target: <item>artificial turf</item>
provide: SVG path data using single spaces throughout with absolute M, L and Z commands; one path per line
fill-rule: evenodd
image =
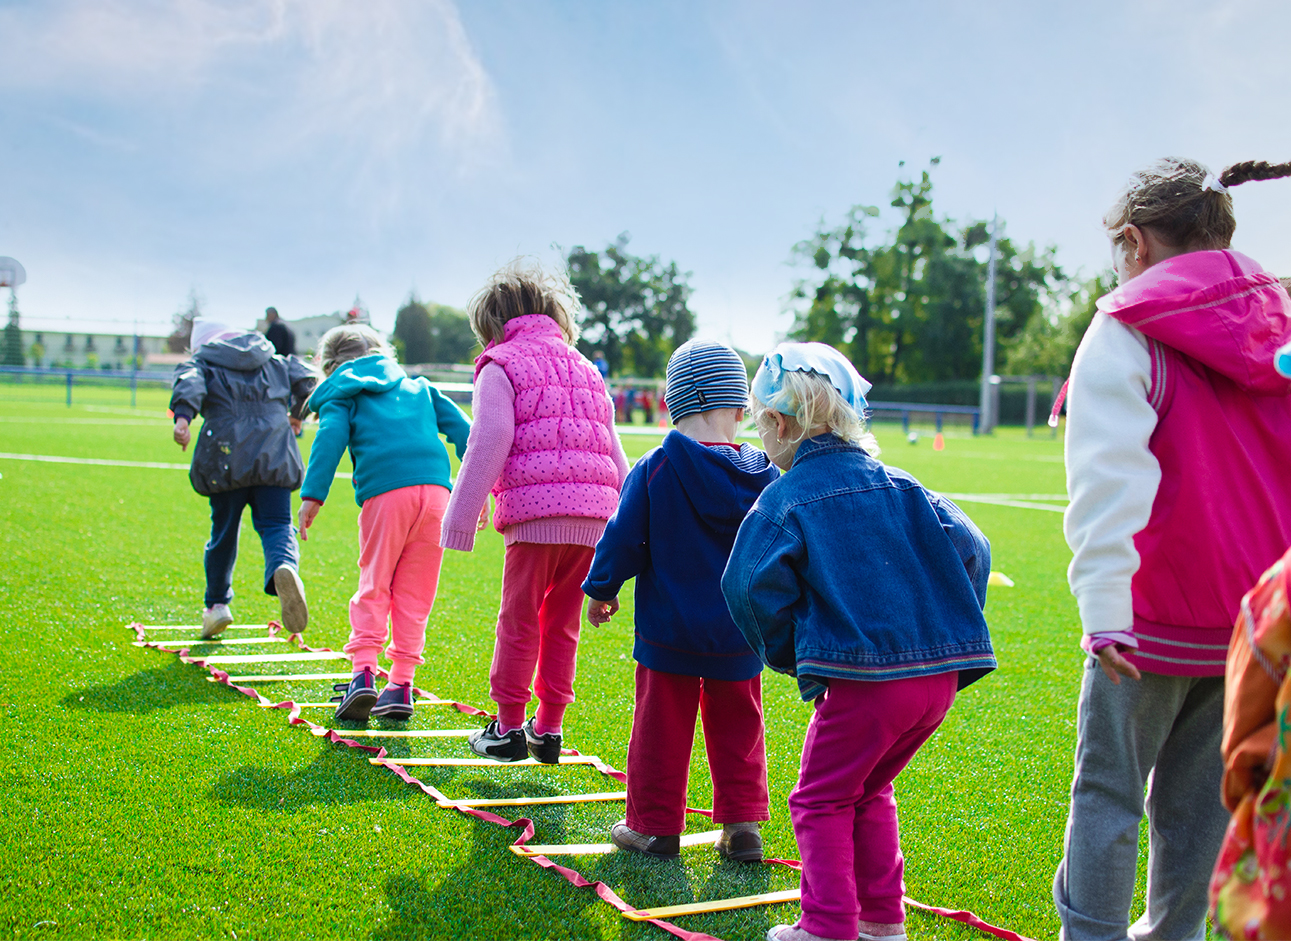
M 199 619 L 207 509 L 182 470 L 46 463 L 0 457 L 0 761 L 6 785 L 0 853 L 0 929 L 15 937 L 380 938 L 665 938 L 657 927 L 628 922 L 590 893 L 506 850 L 519 834 L 448 811 L 354 751 L 317 739 L 168 654 L 134 647 L 126 623 L 193 624 Z M 995 569 L 1013 578 L 1016 588 L 991 588 L 986 609 L 1001 668 L 960 695 L 946 722 L 897 782 L 909 896 L 930 904 L 972 910 L 988 921 L 1039 939 L 1057 934 L 1049 885 L 1061 851 L 1081 662 L 1059 513 L 963 501 L 992 543 Z M 0 452 L 181 464 L 188 458 L 171 442 L 163 392 L 140 390 L 135 409 L 119 389 L 89 390 L 69 409 L 54 390 L 0 386 Z M 487 678 L 502 561 L 501 539 L 489 529 L 471 554 L 447 553 L 418 686 L 442 696 L 490 709 Z M 949 432 L 944 451 L 934 452 L 928 435 L 911 447 L 897 425 L 877 427 L 886 458 L 934 488 L 957 493 L 1061 494 L 1064 488 L 1060 441 L 1005 428 L 989 439 Z M 794 888 L 797 876 L 785 867 L 732 864 L 697 846 L 677 864 L 616 855 L 560 859 L 642 907 Z M 624 768 L 632 708 L 631 599 L 625 588 L 623 611 L 605 628 L 583 627 L 576 702 L 565 720 L 566 743 Z M 301 552 L 310 603 L 309 644 L 340 649 L 347 635 L 346 605 L 356 583 L 357 512 L 349 483 L 338 479 Z M 769 856 L 798 857 L 786 806 L 809 713 L 790 678 L 765 673 L 764 690 L 773 820 L 763 828 Z M 523 768 L 415 769 L 417 776 L 456 798 L 619 789 L 590 768 Z M 623 805 L 609 803 L 525 808 L 541 843 L 604 842 Z M 262 594 L 260 545 L 246 520 L 232 606 L 238 623 L 263 623 L 276 615 L 275 600 Z M 797 906 L 786 904 L 677 920 L 684 927 L 732 940 L 761 938 L 769 925 L 797 918 Z M 982 938 L 976 930 L 912 910 L 908 928 L 911 938 Z M 382 742 L 395 755 L 465 755 L 462 739 Z M 467 728 L 482 721 L 440 708 L 420 707 L 411 728 Z M 710 806 L 711 790 L 698 731 L 689 797 L 692 806 Z M 263 688 L 273 699 L 326 699 L 331 690 L 318 681 Z M 633 435 L 624 441 L 633 458 L 658 441 Z M 691 816 L 690 830 L 710 829 L 708 818 Z M 282 652 L 282 646 L 219 651 Z

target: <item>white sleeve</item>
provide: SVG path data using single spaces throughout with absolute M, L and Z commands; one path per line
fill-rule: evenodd
M 1070 502 L 1064 517 L 1064 534 L 1074 555 L 1068 571 L 1070 588 L 1076 597 L 1084 633 L 1130 632 L 1133 621 L 1131 581 L 1141 562 L 1132 540 L 1148 523 L 1161 478 L 1160 465 L 1148 445 L 1159 418 L 1148 400 L 1151 388 L 1151 357 L 1143 334 L 1098 311 L 1078 349 L 1070 376 L 1065 458 Z

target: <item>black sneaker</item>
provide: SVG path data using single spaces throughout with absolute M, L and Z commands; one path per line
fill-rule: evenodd
M 414 714 L 414 703 L 411 683 L 403 685 L 389 684 L 381 691 L 370 711 L 372 715 L 388 718 L 394 720 L 407 720 Z
M 539 762 L 558 765 L 562 746 L 562 735 L 558 733 L 547 733 L 539 736 L 535 730 L 536 717 L 531 717 L 524 722 L 523 730 L 526 741 L 528 753 Z
M 472 751 L 479 756 L 501 762 L 514 762 L 523 760 L 529 756 L 524 729 L 514 729 L 506 733 L 501 733 L 497 719 L 491 721 L 484 729 L 473 732 L 468 738 L 468 744 Z
M 365 668 L 354 675 L 348 684 L 335 684 L 334 690 L 344 695 L 333 697 L 329 701 L 339 703 L 335 715 L 337 720 L 366 721 L 378 697 L 375 687 L 375 678 L 371 670 Z

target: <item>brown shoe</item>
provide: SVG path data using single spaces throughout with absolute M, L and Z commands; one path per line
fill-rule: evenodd
M 761 861 L 764 855 L 762 838 L 756 823 L 748 824 L 730 824 L 724 825 L 722 833 L 714 845 L 722 858 L 741 862 Z
M 611 826 L 611 841 L 620 849 L 662 859 L 680 859 L 680 835 L 653 836 L 639 833 L 628 827 L 625 819 Z

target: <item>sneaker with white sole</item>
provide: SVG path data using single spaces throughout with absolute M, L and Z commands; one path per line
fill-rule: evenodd
M 338 684 L 333 687 L 342 696 L 334 697 L 329 701 L 339 703 L 335 715 L 337 720 L 366 721 L 378 698 L 375 686 L 375 677 L 371 670 L 364 668 L 353 675 L 348 684 Z
M 536 717 L 531 717 L 524 722 L 523 729 L 529 755 L 538 761 L 543 763 L 558 764 L 562 745 L 562 733 L 546 733 L 539 736 L 535 730 Z
M 414 714 L 414 703 L 412 687 L 411 683 L 403 685 L 388 683 L 377 698 L 371 710 L 372 715 L 398 721 L 407 720 Z
M 501 732 L 497 719 L 490 721 L 486 728 L 473 732 L 468 738 L 468 744 L 472 751 L 479 756 L 501 762 L 515 762 L 528 758 L 528 749 L 524 730 L 518 728 L 505 733 Z
M 281 608 L 281 622 L 284 629 L 290 634 L 299 634 L 305 630 L 308 622 L 308 611 L 304 587 L 297 570 L 288 565 L 282 565 L 274 573 L 273 580 Z
M 233 618 L 228 604 L 218 604 L 204 609 L 202 622 L 201 639 L 208 640 L 215 638 L 227 627 L 233 623 Z

